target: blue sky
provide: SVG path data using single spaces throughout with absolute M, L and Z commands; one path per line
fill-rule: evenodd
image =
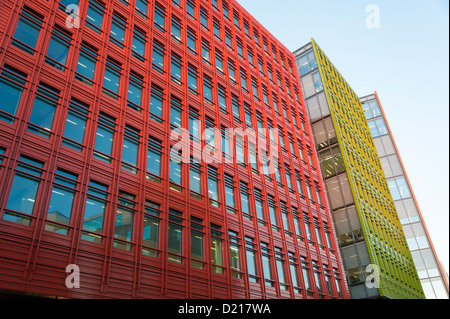
M 314 38 L 358 95 L 363 96 L 377 91 L 427 227 L 439 259 L 443 262 L 445 269 L 449 271 L 449 6 L 448 0 L 399 0 L 393 1 L 339 0 L 237 0 L 240 4 L 291 51 L 296 50 Z M 366 20 L 370 13 L 366 13 L 366 7 L 374 3 L 380 10 L 380 28 L 370 28 L 366 27 Z

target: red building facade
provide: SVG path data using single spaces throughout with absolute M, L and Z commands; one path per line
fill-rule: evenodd
M 235 1 L 172 0 L 118 0 L 114 1 L 86 0 L 7 0 L 0 3 L 0 98 L 0 291 L 74 298 L 347 298 L 348 291 L 323 184 L 293 55 Z M 187 162 L 178 163 L 171 160 L 171 151 L 178 141 L 170 134 L 181 127 L 186 129 L 190 155 Z M 266 175 L 261 158 L 274 158 L 270 151 L 259 154 L 262 141 L 278 146 L 278 165 Z M 255 129 L 255 141 L 244 134 L 227 135 L 228 128 Z M 219 161 L 206 161 L 197 150 L 218 154 Z M 67 278 L 76 275 L 68 269 L 79 269 L 79 287 Z M 278 129 L 278 136 L 262 135 L 262 129 Z M 201 135 L 207 128 L 216 130 L 215 136 Z

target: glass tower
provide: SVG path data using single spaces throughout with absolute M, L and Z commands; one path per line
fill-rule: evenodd
M 444 271 L 441 267 L 428 232 L 403 164 L 377 93 L 375 93 L 360 98 L 369 127 L 372 136 L 395 204 L 399 218 L 403 228 L 409 248 L 411 252 L 425 295 L 427 299 L 448 299 L 448 283 Z

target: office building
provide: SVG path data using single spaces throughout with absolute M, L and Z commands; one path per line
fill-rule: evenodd
M 448 299 L 448 282 L 445 275 L 445 271 L 441 267 L 440 263 L 434 248 L 415 196 L 393 136 L 377 93 L 375 93 L 360 98 L 371 134 L 372 135 L 391 194 L 394 201 L 399 218 L 405 234 L 408 245 L 412 255 L 423 290 L 427 299 Z
M 4 0 L 0 20 L 0 224 L 0 292 L 71 298 L 347 298 L 349 293 L 312 137 L 293 54 L 287 49 L 234 0 L 118 0 L 112 1 L 90 0 Z
M 313 41 L 294 52 L 316 145 L 338 239 L 348 283 L 352 298 L 389 298 L 393 299 L 420 298 L 424 296 L 411 254 L 397 214 L 396 210 L 359 98 L 315 41 Z

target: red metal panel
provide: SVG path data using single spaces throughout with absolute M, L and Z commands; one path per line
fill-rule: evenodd
M 284 165 L 300 173 L 304 189 L 305 176 L 325 189 L 316 169 L 318 163 L 310 126 L 306 123 L 305 134 L 293 119 L 287 119 L 275 109 L 271 101 L 274 94 L 285 103 L 288 110 L 294 109 L 298 119 L 306 113 L 298 75 L 282 65 L 280 56 L 294 64 L 294 56 L 235 1 L 228 1 L 231 19 L 233 10 L 250 25 L 249 37 L 207 2 L 196 1 L 196 19 L 192 19 L 186 12 L 185 2 L 180 9 L 169 1 L 150 0 L 146 19 L 137 12 L 133 0 L 128 6 L 119 1 L 110 1 L 104 8 L 102 30 L 98 33 L 86 24 L 88 1 L 80 0 L 81 28 L 68 29 L 71 39 L 65 71 L 61 72 L 45 62 L 54 24 L 64 28 L 67 15 L 59 6 L 59 1 L 6 0 L 2 2 L 2 16 L 0 20 L 0 75 L 5 66 L 13 67 L 27 74 L 13 124 L 0 120 L 0 147 L 4 152 L 0 168 L 0 280 L 0 289 L 72 298 L 306 298 L 300 263 L 301 256 L 316 260 L 343 275 L 340 253 L 328 249 L 321 251 L 302 237 L 290 236 L 281 228 L 277 232 L 269 223 L 265 226 L 258 222 L 253 189 L 262 190 L 265 213 L 269 219 L 267 194 L 275 198 L 278 223 L 282 222 L 280 199 L 284 202 L 292 219 L 292 207 L 322 221 L 331 220 L 328 206 L 321 207 L 296 192 L 291 192 L 285 183 Z M 213 119 L 216 128 L 246 128 L 243 106 L 245 101 L 252 112 L 252 120 L 256 124 L 256 112 L 260 113 L 265 129 L 269 119 L 275 128 L 281 128 L 285 138 L 292 136 L 296 149 L 311 147 L 313 161 L 312 166 L 291 153 L 288 145 L 280 154 L 282 183 L 278 184 L 273 174 L 270 179 L 252 172 L 250 165 L 228 164 L 209 164 L 217 169 L 219 184 L 219 208 L 210 206 L 208 196 L 208 165 L 203 161 L 201 165 L 202 199 L 191 198 L 189 191 L 189 164 L 182 164 L 182 192 L 169 189 L 169 176 L 170 132 L 170 96 L 177 96 L 181 101 L 183 127 L 187 127 L 190 107 L 197 110 L 203 127 L 206 117 Z M 5 220 L 4 215 L 20 155 L 26 155 L 44 163 L 30 226 Z M 56 169 L 62 169 L 78 175 L 71 220 L 66 234 L 59 234 L 45 229 Z M 51 85 L 60 91 L 54 122 L 48 140 L 27 130 L 38 86 L 42 82 Z M 89 242 L 83 239 L 82 230 L 91 179 L 108 186 L 102 243 Z M 134 221 L 130 251 L 114 247 L 119 189 L 135 196 Z M 70 102 L 73 97 L 89 105 L 82 151 L 77 151 L 62 144 Z M 27 53 L 11 44 L 24 5 L 41 16 L 42 21 L 34 54 Z M 147 200 L 160 205 L 158 257 L 143 256 L 144 206 Z M 115 118 L 114 140 L 110 164 L 93 157 L 100 112 Z M 169 208 L 182 212 L 182 264 L 168 262 L 168 242 Z M 136 174 L 121 169 L 125 124 L 139 130 L 139 157 Z M 82 43 L 98 49 L 92 86 L 75 79 Z M 190 225 L 191 215 L 203 220 L 203 270 L 191 268 Z M 161 184 L 146 178 L 147 141 L 149 136 L 161 140 Z M 115 59 L 121 68 L 117 100 L 104 94 L 102 86 L 107 59 Z M 221 226 L 224 274 L 213 273 L 211 266 L 211 223 Z M 127 107 L 128 83 L 131 71 L 142 77 L 141 113 Z M 258 283 L 249 282 L 246 264 L 245 235 L 255 239 L 258 277 Z M 164 98 L 162 124 L 149 118 L 152 84 L 162 88 Z M 122 48 L 110 41 L 110 31 L 113 12 L 127 20 Z M 265 286 L 261 258 L 260 241 L 269 243 L 274 287 Z M 231 276 L 229 230 L 238 233 L 240 278 Z M 147 31 L 144 62 L 132 55 L 133 31 L 135 27 Z M 223 173 L 234 177 L 236 214 L 227 213 Z M 280 290 L 275 261 L 275 246 L 283 250 L 288 290 Z M 65 266 L 73 263 L 80 267 L 81 288 L 67 288 Z M 213 18 L 220 23 L 221 39 L 215 38 L 211 23 L 208 30 L 200 26 L 199 3 L 207 11 L 210 22 Z M 182 84 L 171 83 L 170 58 L 173 52 L 181 57 L 182 71 Z M 164 45 L 164 69 L 162 73 L 152 67 L 152 51 L 155 40 Z M 252 220 L 244 218 L 241 210 L 240 181 L 248 184 Z M 290 273 L 288 253 L 296 257 L 301 293 L 294 293 Z M 188 63 L 198 69 L 198 96 L 188 90 Z M 154 23 L 155 2 L 165 9 L 165 33 L 158 29 Z M 235 36 L 254 53 L 254 65 L 236 52 Z M 181 22 L 181 34 L 183 39 L 180 44 L 170 36 L 171 16 L 176 16 Z M 211 78 L 214 105 L 204 103 L 203 76 Z M 228 115 L 219 110 L 217 95 L 218 83 L 226 90 Z M 187 26 L 196 32 L 197 55 L 186 48 Z M 212 65 L 203 62 L 201 51 L 202 38 L 209 41 Z M 231 94 L 239 98 L 241 108 L 241 124 L 233 117 Z M 216 49 L 222 53 L 225 75 L 216 70 L 213 56 Z M 266 69 L 269 63 L 272 70 L 280 75 L 283 87 L 270 79 Z M 231 82 L 227 69 L 228 61 L 233 61 L 236 71 L 236 83 Z M 249 91 L 243 90 L 240 82 L 240 68 L 246 71 Z M 233 50 L 226 45 L 225 28 L 232 32 Z M 259 100 L 253 97 L 251 78 L 258 83 Z M 268 105 L 263 102 L 261 84 L 269 90 Z M 297 88 L 297 94 L 291 96 L 285 88 L 288 84 Z M 253 38 L 253 28 L 258 30 L 261 44 L 256 44 Z M 264 62 L 265 73 L 258 72 L 258 56 Z M 342 288 L 344 299 L 349 297 L 347 286 Z M 262 43 L 263 37 L 267 43 L 267 53 Z M 277 52 L 277 59 L 273 59 L 272 48 Z M 312 290 L 313 296 L 319 298 L 318 291 Z M 322 297 L 330 298 L 327 291 Z M 337 293 L 333 281 L 334 297 Z M 292 220 L 289 228 L 294 229 Z

